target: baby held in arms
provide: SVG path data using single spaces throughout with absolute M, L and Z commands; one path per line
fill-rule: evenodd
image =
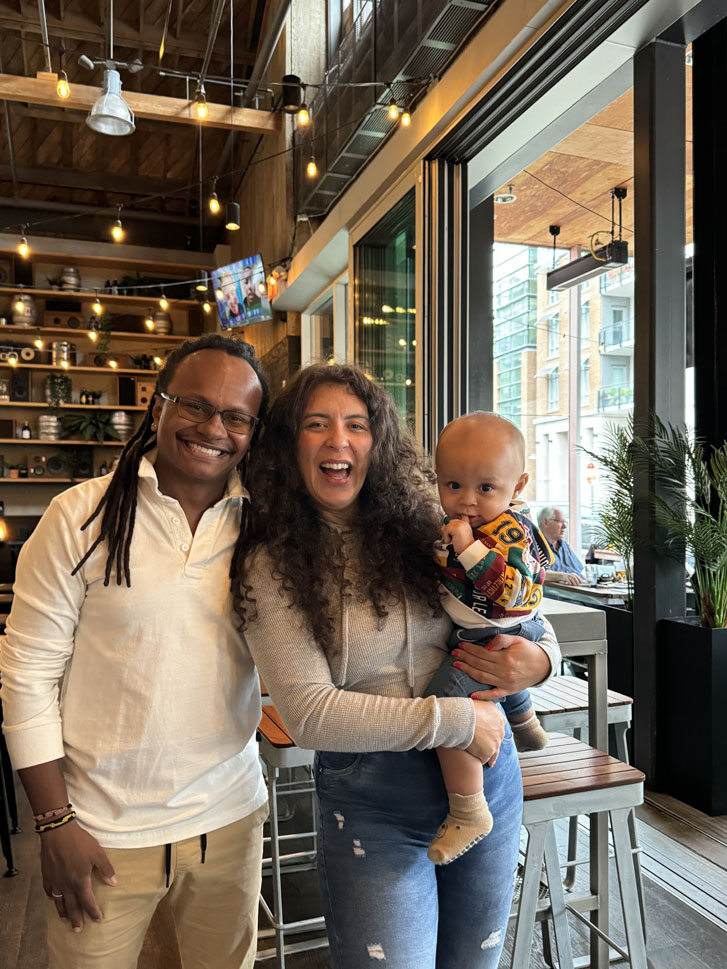
M 443 604 L 456 626 L 448 643 L 450 651 L 430 683 L 425 695 L 467 696 L 487 688 L 459 670 L 455 651 L 462 640 L 479 644 L 484 650 L 498 633 L 521 636 L 536 643 L 542 637 L 543 625 L 538 613 L 543 591 L 544 569 L 552 560 L 551 549 L 532 521 L 510 508 L 529 481 L 525 466 L 525 439 L 513 423 L 493 413 L 475 412 L 447 424 L 440 437 L 436 453 L 436 469 L 441 503 L 445 513 L 441 543 L 437 552 L 444 592 Z M 449 799 L 449 812 L 431 845 L 427 856 L 437 864 L 449 864 L 490 832 L 493 821 L 483 789 L 482 763 L 464 749 L 440 747 L 437 751 Z M 501 701 L 519 750 L 542 749 L 549 741 L 534 712 L 527 689 L 506 697 Z

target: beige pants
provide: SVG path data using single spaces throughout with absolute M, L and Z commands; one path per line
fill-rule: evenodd
M 60 919 L 51 899 L 48 908 L 48 943 L 51 969 L 134 969 L 154 910 L 166 895 L 173 915 L 183 969 L 251 969 L 255 958 L 262 851 L 262 825 L 268 813 L 265 805 L 243 820 L 208 833 L 205 861 L 202 865 L 199 836 L 172 844 L 169 888 L 165 883 L 165 846 L 135 849 L 105 849 L 117 875 L 118 885 L 111 887 L 94 878 L 93 890 L 105 917 L 100 924 L 85 918 L 82 933 L 73 933 L 69 921 Z

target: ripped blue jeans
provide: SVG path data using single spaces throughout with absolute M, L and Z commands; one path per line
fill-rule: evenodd
M 388 969 L 497 969 L 510 908 L 522 812 L 522 777 L 509 726 L 495 766 L 483 772 L 485 793 L 494 818 L 493 831 L 454 863 L 435 867 L 426 857 L 427 848 L 447 811 L 447 796 L 435 752 L 317 753 L 315 771 L 319 804 L 319 871 L 333 965 L 338 969 L 374 969 L 379 965 Z

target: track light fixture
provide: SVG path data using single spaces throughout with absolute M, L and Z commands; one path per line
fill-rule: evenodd
M 107 68 L 104 72 L 104 77 L 102 93 L 95 103 L 86 119 L 86 124 L 93 130 L 99 133 L 116 136 L 128 135 L 135 131 L 134 117 L 133 113 L 121 96 L 121 78 L 119 72 L 115 69 Z
M 304 87 L 299 76 L 294 74 L 289 74 L 282 77 L 282 98 L 284 111 L 289 114 L 293 114 L 297 113 L 302 104 Z
M 112 227 L 111 232 L 112 237 L 115 242 L 121 242 L 124 238 L 125 234 L 121 218 L 122 205 L 119 203 L 117 211 L 117 219 Z
M 208 282 L 208 276 L 207 271 L 202 271 L 202 272 L 196 284 L 196 290 L 200 292 L 204 293 L 208 292 L 209 285 Z
M 240 226 L 240 205 L 236 202 L 228 202 L 226 209 L 226 217 L 225 226 L 228 230 L 233 231 L 239 230 Z

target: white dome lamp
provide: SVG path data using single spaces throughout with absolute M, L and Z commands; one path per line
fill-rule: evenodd
M 102 93 L 94 105 L 86 119 L 86 124 L 93 130 L 102 134 L 117 136 L 129 135 L 135 131 L 134 117 L 133 113 L 121 96 L 121 79 L 118 70 L 107 68 L 104 72 L 104 77 Z

